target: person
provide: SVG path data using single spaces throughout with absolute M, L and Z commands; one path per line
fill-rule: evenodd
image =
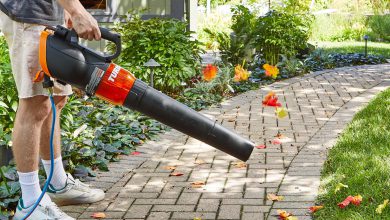
M 101 36 L 97 22 L 83 7 L 79 0 L 0 0 L 0 30 L 4 35 L 9 47 L 12 69 L 18 93 L 19 103 L 16 115 L 12 137 L 12 147 L 20 182 L 22 194 L 17 207 L 14 218 L 15 220 L 22 219 L 30 210 L 41 194 L 38 175 L 39 159 L 40 156 L 47 175 L 50 171 L 50 146 L 49 141 L 52 118 L 51 105 L 47 91 L 43 88 L 41 83 L 33 83 L 34 76 L 40 70 L 38 58 L 38 53 L 40 32 L 48 25 L 54 26 L 64 23 L 75 30 L 81 38 L 92 40 L 99 40 Z M 67 101 L 67 96 L 72 93 L 71 86 L 55 83 L 53 94 L 57 113 L 54 141 L 54 173 L 47 192 L 38 206 L 28 219 L 74 219 L 59 209 L 57 205 L 65 205 L 97 202 L 104 199 L 105 193 L 99 189 L 94 189 L 74 178 L 64 170 L 61 156 L 60 139 L 60 113 Z

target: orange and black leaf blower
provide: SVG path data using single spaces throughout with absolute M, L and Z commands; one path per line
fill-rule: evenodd
M 79 44 L 79 39 L 76 32 L 65 28 L 61 26 L 56 27 L 49 27 L 42 32 L 40 40 L 39 58 L 41 67 L 47 78 L 51 77 L 63 84 L 69 84 L 84 91 L 90 96 L 96 96 L 109 102 L 116 105 L 120 105 L 138 111 L 171 127 L 227 153 L 246 162 L 254 148 L 254 144 L 226 128 L 164 94 L 150 87 L 145 83 L 135 78 L 130 72 L 111 62 L 114 59 L 118 57 L 121 52 L 121 36 L 106 29 L 100 28 L 103 38 L 116 44 L 116 52 L 112 55 L 104 56 L 90 49 Z

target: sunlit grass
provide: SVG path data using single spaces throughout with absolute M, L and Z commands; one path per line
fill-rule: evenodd
M 350 42 L 311 42 L 312 44 L 317 46 L 321 48 L 327 52 L 348 53 L 364 53 L 365 51 L 365 42 L 360 42 L 352 41 Z M 368 50 L 368 54 L 377 55 L 381 55 L 387 58 L 390 58 L 390 43 L 386 43 L 372 42 L 369 41 L 367 45 Z
M 330 150 L 328 159 L 325 164 L 322 175 L 320 194 L 318 201 L 325 208 L 315 213 L 316 219 L 349 219 L 353 220 L 364 219 L 390 219 L 390 207 L 386 208 L 381 215 L 377 214 L 374 209 L 386 199 L 390 199 L 390 93 L 390 89 L 379 95 L 364 109 L 358 113 L 343 134 L 336 145 Z M 340 209 L 337 205 L 349 195 L 355 196 L 359 194 L 364 198 L 362 204 L 358 207 L 351 205 L 344 209 Z M 350 186 L 335 193 L 335 188 L 338 183 L 342 183 Z

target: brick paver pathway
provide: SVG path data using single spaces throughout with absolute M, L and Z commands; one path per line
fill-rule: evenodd
M 276 219 L 276 209 L 283 209 L 293 212 L 300 220 L 309 219 L 308 207 L 314 204 L 320 181 L 320 171 L 326 156 L 326 152 L 335 142 L 337 137 L 356 112 L 376 94 L 390 85 L 390 65 L 377 65 L 360 67 L 342 68 L 318 72 L 276 83 L 264 88 L 237 96 L 225 102 L 218 108 L 213 108 L 202 113 L 215 118 L 225 126 L 234 129 L 258 144 L 267 144 L 267 149 L 255 149 L 247 163 L 247 167 L 239 168 L 234 165 L 238 160 L 176 131 L 171 131 L 161 135 L 161 140 L 154 142 L 150 141 L 137 149 L 143 154 L 136 156 L 126 156 L 119 162 L 110 164 L 110 172 L 99 173 L 99 178 L 90 184 L 106 190 L 107 196 L 104 201 L 90 205 L 61 207 L 77 219 L 88 219 L 93 212 L 104 212 L 108 219 L 193 219 L 197 217 L 203 219 Z M 290 114 L 282 120 L 275 117 L 274 108 L 262 106 L 261 101 L 264 95 L 271 90 L 275 91 Z M 274 193 L 285 196 L 283 201 L 271 202 L 266 199 L 268 193 Z M 279 130 L 285 137 L 280 144 L 270 144 Z M 166 169 L 166 166 L 177 166 L 175 172 L 182 172 L 184 176 L 168 176 L 172 171 Z M 191 183 L 195 181 L 203 181 L 207 184 L 201 188 L 192 188 Z

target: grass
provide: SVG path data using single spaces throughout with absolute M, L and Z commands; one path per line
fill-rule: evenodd
M 363 42 L 356 42 L 352 41 L 350 42 L 311 42 L 315 45 L 323 49 L 327 52 L 348 53 L 364 53 L 365 49 L 365 43 Z M 370 54 L 377 55 L 381 55 L 387 58 L 390 58 L 390 43 L 368 42 L 368 53 Z
M 325 208 L 315 213 L 315 219 L 349 220 L 390 219 L 390 207 L 385 208 L 381 215 L 377 214 L 374 209 L 386 199 L 390 199 L 390 88 L 376 97 L 367 107 L 356 114 L 353 120 L 340 138 L 337 144 L 330 150 L 329 155 L 324 167 L 321 180 L 320 195 L 317 202 L 324 205 Z M 360 194 L 363 198 L 363 202 L 358 208 L 352 204 L 344 209 L 340 209 L 337 205 L 350 195 L 354 196 Z M 350 186 L 335 193 L 335 188 L 338 183 L 342 183 Z

